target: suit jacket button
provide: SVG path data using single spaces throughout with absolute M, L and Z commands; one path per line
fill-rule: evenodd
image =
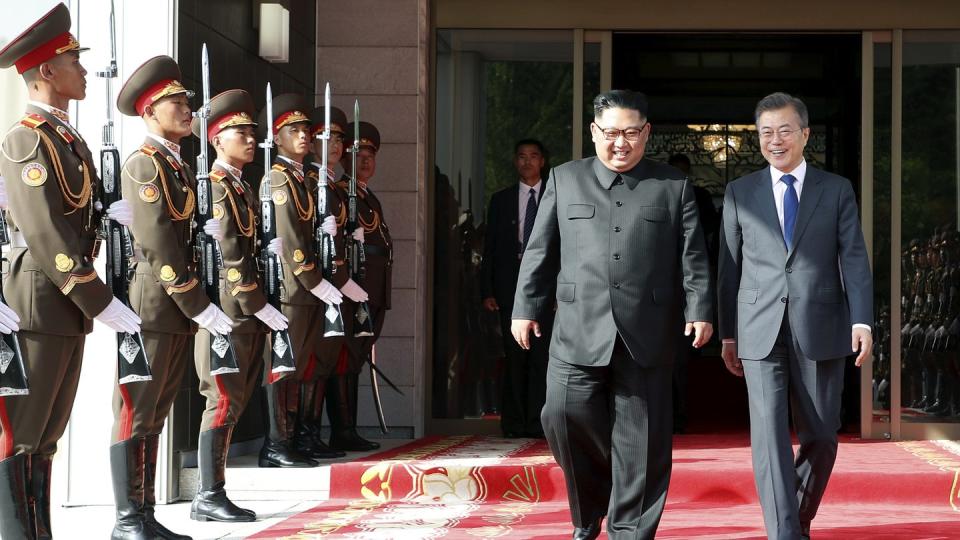
M 620 254 L 614 254 L 613 256 L 614 260 L 620 260 L 621 257 Z
M 788 301 L 787 297 L 781 297 L 780 299 L 781 303 L 787 303 Z
M 621 227 L 617 226 L 615 228 L 614 226 L 614 231 L 618 233 L 622 231 Z
M 792 273 L 792 268 L 788 267 L 787 269 L 786 267 L 786 273 Z
M 616 201 L 616 203 L 615 203 L 617 207 L 622 207 L 623 205 L 622 201 Z
M 620 289 L 621 286 L 619 282 L 615 282 L 617 283 L 613 283 L 613 288 L 618 289 Z

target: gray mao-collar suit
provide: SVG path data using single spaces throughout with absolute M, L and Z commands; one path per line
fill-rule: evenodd
M 675 168 L 645 158 L 629 172 L 619 174 L 606 168 L 597 158 L 589 158 L 562 164 L 551 171 L 521 266 L 512 318 L 537 320 L 556 306 L 547 377 L 547 396 L 541 419 L 551 450 L 564 472 L 573 522 L 583 528 L 606 515 L 609 538 L 653 538 L 664 507 L 671 466 L 671 363 L 682 321 L 711 321 L 713 292 L 707 256 L 692 184 Z
M 754 474 L 769 539 L 795 540 L 808 533 L 836 459 L 845 356 L 851 355 L 852 324 L 871 325 L 873 284 L 851 181 L 808 165 L 799 202 L 791 250 L 786 247 L 775 203 L 770 167 L 740 178 L 726 186 L 719 268 L 719 330 L 721 339 L 735 339 L 748 387 Z M 788 417 L 791 411 L 800 443 L 798 454 L 793 453 Z

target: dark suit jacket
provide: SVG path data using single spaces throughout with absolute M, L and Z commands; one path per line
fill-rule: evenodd
M 615 185 L 616 173 L 606 168 L 596 157 L 560 164 L 551 171 L 532 234 L 522 261 L 513 314 L 514 319 L 537 319 L 544 309 L 553 306 L 552 287 L 556 284 L 557 311 L 550 350 L 551 357 L 577 365 L 608 365 L 618 332 L 634 360 L 646 367 L 671 363 L 683 308 L 686 321 L 711 321 L 713 294 L 708 262 L 692 184 L 673 168 L 646 158 L 623 176 L 624 185 Z
M 787 252 L 776 209 L 769 167 L 731 182 L 726 188 L 719 268 L 720 338 L 737 338 L 738 355 L 743 359 L 762 360 L 771 352 L 785 313 L 789 312 L 790 328 L 804 354 L 814 360 L 842 358 L 851 354 L 851 325 L 857 323 L 871 325 L 873 318 L 873 284 L 853 189 L 848 179 L 808 166 L 795 225 L 793 249 Z
M 512 309 L 520 267 L 519 250 L 519 184 L 494 192 L 489 204 L 484 241 L 484 248 L 481 272 L 481 298 L 494 297 L 502 312 L 509 313 Z M 537 201 L 543 200 L 545 181 L 541 186 Z

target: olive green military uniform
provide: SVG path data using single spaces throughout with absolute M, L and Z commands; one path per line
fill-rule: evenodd
M 197 331 L 197 324 L 190 319 L 203 311 L 210 303 L 201 286 L 197 273 L 194 248 L 195 191 L 196 179 L 188 167 L 173 151 L 149 137 L 143 145 L 128 158 L 122 169 L 122 191 L 133 207 L 134 220 L 130 228 L 135 241 L 136 258 L 134 275 L 130 285 L 130 303 L 142 320 L 142 334 L 146 353 L 154 379 L 144 384 L 116 386 L 114 396 L 114 441 L 121 441 L 159 433 L 183 379 L 190 354 L 191 338 Z

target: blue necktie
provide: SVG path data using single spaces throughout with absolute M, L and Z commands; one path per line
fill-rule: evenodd
M 788 185 L 783 197 L 783 211 L 784 215 L 783 224 L 783 235 L 788 252 L 793 247 L 793 237 L 799 204 L 799 200 L 797 192 L 794 185 L 796 179 L 793 175 L 788 174 L 781 176 L 781 181 Z
M 536 191 L 530 188 L 529 192 L 529 196 L 526 207 L 523 226 L 523 239 L 521 251 L 525 251 L 529 239 L 531 235 L 537 212 L 537 208 Z

